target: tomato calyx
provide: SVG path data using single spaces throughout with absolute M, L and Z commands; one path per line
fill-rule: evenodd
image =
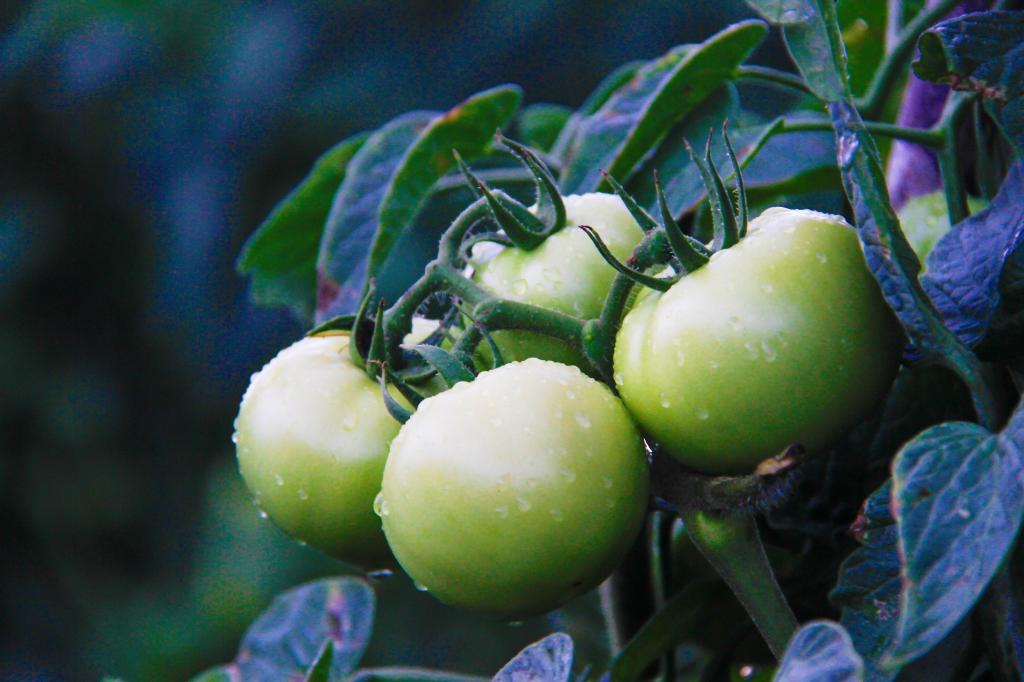
M 672 458 L 655 450 L 652 466 L 652 491 L 656 498 L 662 500 L 675 511 L 764 513 L 781 505 L 787 498 L 801 476 L 801 467 L 809 459 L 805 450 L 800 444 L 792 444 L 781 452 L 760 462 L 751 474 L 737 475 L 707 475 L 689 470 Z
M 647 274 L 630 263 L 624 263 L 615 258 L 597 233 L 586 225 L 578 226 L 585 232 L 606 262 L 634 283 L 663 293 L 683 277 L 703 267 L 715 253 L 735 245 L 745 236 L 748 223 L 748 208 L 740 165 L 728 135 L 727 121 L 723 124 L 722 135 L 733 170 L 738 198 L 734 206 L 733 196 L 723 180 L 714 162 L 711 151 L 712 131 L 707 138 L 703 158 L 699 157 L 687 140 L 683 140 L 686 149 L 699 172 L 705 186 L 714 224 L 714 237 L 710 246 L 687 234 L 672 214 L 656 170 L 654 174 L 656 196 L 660 215 L 660 222 L 645 211 L 617 180 L 607 173 L 602 172 L 606 180 L 644 230 L 648 232 L 662 232 L 668 241 L 669 261 L 678 275 L 660 277 Z

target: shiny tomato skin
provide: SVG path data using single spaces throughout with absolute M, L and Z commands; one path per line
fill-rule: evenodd
M 389 564 L 390 554 L 372 505 L 381 480 L 388 450 L 401 425 L 385 409 L 378 385 L 350 360 L 347 334 L 332 334 L 301 339 L 278 354 L 253 378 L 244 396 L 235 425 L 235 440 L 240 472 L 259 506 L 277 525 L 297 539 L 334 556 L 368 569 Z
M 720 474 L 748 473 L 762 460 L 797 442 L 814 452 L 826 447 L 879 403 L 891 383 L 899 363 L 903 337 L 898 324 L 867 267 L 855 231 L 840 217 L 810 211 L 772 208 L 750 223 L 748 235 L 737 245 L 715 254 L 707 265 L 685 277 L 665 293 L 645 292 L 624 320 L 617 339 L 614 357 L 615 380 L 622 398 L 647 435 L 683 464 L 701 472 Z
M 584 375 L 578 368 L 530 358 L 481 373 L 474 381 L 461 383 L 438 396 L 424 400 L 393 442 L 376 506 L 395 557 L 411 578 L 443 602 L 507 619 L 549 611 L 599 584 L 614 568 L 638 532 L 648 504 L 648 462 L 641 437 L 627 411 L 606 386 Z
M 566 212 L 566 226 L 550 236 L 538 247 L 529 251 L 513 247 L 505 248 L 488 261 L 475 263 L 474 280 L 493 293 L 507 299 L 536 305 L 585 319 L 597 317 L 615 274 L 614 269 L 604 261 L 583 231 L 574 228 L 578 225 L 589 225 L 597 231 L 616 257 L 625 261 L 643 237 L 643 232 L 617 195 L 599 193 L 563 196 Z M 506 361 L 534 357 L 583 366 L 583 361 L 576 351 L 563 342 L 537 333 L 518 331 L 496 331 L 493 336 Z

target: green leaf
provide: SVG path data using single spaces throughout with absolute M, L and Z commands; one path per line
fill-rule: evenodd
M 365 581 L 351 576 L 312 582 L 282 593 L 250 627 L 242 639 L 238 655 L 233 663 L 206 672 L 192 682 L 277 682 L 288 679 L 305 679 L 308 671 L 325 656 L 325 642 L 330 644 L 331 657 L 328 680 L 340 680 L 356 667 L 367 646 L 374 618 L 375 600 L 373 591 Z
M 1024 163 L 1017 163 L 1011 168 L 998 193 L 988 207 L 958 224 L 937 242 L 928 259 L 928 271 L 922 278 L 922 284 L 947 324 L 965 344 L 976 346 L 984 342 L 990 355 L 1000 357 L 1020 354 L 1024 345 L 1024 204 L 1020 201 L 1024 190 Z
M 327 638 L 321 647 L 320 651 L 315 660 L 306 673 L 304 678 L 304 682 L 331 682 L 330 674 L 334 651 L 333 640 Z
M 767 27 L 760 21 L 744 21 L 730 26 L 698 45 L 676 47 L 662 58 L 647 64 L 636 73 L 628 85 L 616 91 L 600 109 L 582 121 L 572 147 L 568 150 L 560 182 L 564 193 L 580 193 L 608 187 L 601 174 L 602 168 L 621 182 L 627 180 L 642 159 L 660 142 L 671 127 L 732 76 L 736 69 L 762 40 Z
M 834 0 L 747 0 L 747 4 L 772 23 L 781 26 L 787 49 L 801 74 L 813 92 L 820 98 L 828 102 L 838 101 L 849 94 L 846 72 L 846 52 L 839 30 Z
M 564 161 L 567 151 L 572 147 L 582 122 L 600 108 L 617 91 L 627 84 L 645 63 L 640 61 L 635 61 L 620 66 L 602 80 L 581 105 L 570 117 L 560 132 L 551 150 L 552 155 L 557 159 Z
M 516 120 L 517 140 L 528 147 L 540 150 L 545 152 L 551 150 L 558 136 L 572 115 L 572 110 L 560 105 L 540 103 L 528 106 L 522 110 Z
M 439 671 L 410 667 L 387 667 L 381 668 L 362 669 L 349 677 L 348 682 L 485 682 L 488 678 L 443 671 Z
M 864 678 L 864 666 L 861 657 L 854 649 L 848 633 L 837 623 L 822 620 L 809 622 L 799 629 L 790 642 L 773 681 L 778 682 L 804 682 L 810 680 L 826 680 L 830 682 L 861 682 Z
M 471 369 L 450 352 L 437 346 L 419 344 L 408 348 L 419 355 L 434 368 L 449 387 L 451 387 L 460 382 L 471 381 L 475 378 Z
M 344 178 L 349 161 L 368 137 L 362 133 L 342 141 L 320 157 L 303 181 L 282 200 L 251 236 L 242 250 L 237 265 L 238 273 L 252 277 L 250 295 L 259 305 L 272 306 L 281 305 L 290 307 L 304 320 L 311 319 L 316 301 L 316 263 L 318 247 L 333 197 Z
M 902 231 L 889 199 L 878 150 L 855 107 L 842 100 L 830 105 L 837 141 L 837 151 L 846 193 L 853 207 L 858 233 L 868 266 L 877 281 L 887 301 L 896 314 L 916 351 L 928 359 L 950 367 L 972 388 L 972 397 L 981 420 L 991 420 L 996 411 L 989 394 L 973 389 L 984 384 L 977 359 L 947 327 L 919 281 L 920 263 Z
M 915 74 L 925 80 L 950 84 L 953 89 L 979 93 L 993 117 L 1000 125 L 1019 153 L 1024 153 L 1024 41 L 1024 11 L 991 11 L 963 15 L 941 23 L 922 34 L 919 40 L 920 58 L 912 64 Z
M 996 435 L 979 425 L 967 422 L 950 422 L 928 429 L 904 447 L 893 464 L 893 511 L 896 519 L 903 562 L 900 618 L 894 644 L 888 655 L 887 665 L 901 665 L 920 656 L 941 641 L 972 609 L 1014 544 L 1024 513 L 1024 408 L 1021 404 L 1003 431 Z
M 876 663 L 889 647 L 895 634 L 899 609 L 900 579 L 900 558 L 898 552 L 898 534 L 890 509 L 892 483 L 888 481 L 869 497 L 853 526 L 861 546 L 849 555 L 840 566 L 838 583 L 829 596 L 829 600 L 841 610 L 841 624 L 848 632 L 856 650 L 865 660 L 871 681 L 876 682 L 892 679 L 896 675 L 879 669 Z
M 319 289 L 317 308 L 318 320 L 351 311 L 358 303 L 367 281 L 378 274 L 401 237 L 411 229 L 419 212 L 427 202 L 434 186 L 454 165 L 453 148 L 467 158 L 480 155 L 490 146 L 495 130 L 507 122 L 519 106 L 522 91 L 512 86 L 503 86 L 478 93 L 443 114 L 415 112 L 401 116 L 371 135 L 352 161 L 330 211 L 318 261 Z
M 492 682 L 521 682 L 525 680 L 532 682 L 568 682 L 572 673 L 573 651 L 573 643 L 570 637 L 563 633 L 554 633 L 526 647 L 510 661 L 492 678 Z

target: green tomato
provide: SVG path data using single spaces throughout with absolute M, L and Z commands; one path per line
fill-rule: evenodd
M 855 231 L 840 217 L 808 211 L 771 208 L 750 223 L 748 235 L 739 244 L 715 254 L 707 265 L 679 281 L 663 294 L 651 292 L 640 297 L 619 331 L 614 356 L 615 380 L 624 401 L 648 435 L 685 466 L 707 473 L 743 473 L 796 442 L 813 451 L 821 450 L 855 424 L 883 398 L 898 367 L 903 337 L 899 326 L 866 265 Z
M 422 402 L 392 444 L 376 506 L 394 556 L 411 577 L 445 603 L 509 618 L 546 612 L 599 584 L 618 563 L 641 527 L 648 501 L 648 464 L 643 442 L 627 410 L 606 386 L 584 375 L 578 368 L 534 358 L 493 369 Z
M 643 237 L 643 232 L 618 196 L 598 193 L 562 197 L 566 210 L 566 227 L 554 233 L 535 249 L 528 251 L 512 247 L 503 250 L 486 262 L 476 263 L 473 278 L 482 286 L 502 298 L 536 305 L 585 319 L 597 317 L 616 273 L 603 259 L 583 231 L 572 227 L 583 224 L 594 228 L 618 259 L 626 260 Z M 563 342 L 537 333 L 518 331 L 496 331 L 493 335 L 505 361 L 535 357 L 581 366 L 585 363 L 576 350 Z
M 334 556 L 367 567 L 379 567 L 389 560 L 389 551 L 371 504 L 379 489 L 388 450 L 401 425 L 386 411 L 378 385 L 350 360 L 347 335 L 337 334 L 303 338 L 277 355 L 254 377 L 244 395 L 235 424 L 235 440 L 241 474 L 261 509 L 287 533 Z
M 899 221 L 911 245 L 925 267 L 928 256 L 934 246 L 950 229 L 950 224 L 945 193 L 941 190 L 916 197 L 908 201 L 898 213 Z M 968 196 L 968 205 L 972 214 L 981 210 L 987 205 L 983 199 Z

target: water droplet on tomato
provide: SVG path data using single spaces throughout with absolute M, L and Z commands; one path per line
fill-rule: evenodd
M 307 491 L 302 488 L 298 488 L 297 495 L 299 499 L 304 501 L 307 500 L 309 496 Z
M 264 510 L 260 509 L 258 513 L 260 519 L 266 520 L 268 518 L 268 514 Z
M 503 519 L 508 517 L 508 508 L 505 506 L 500 506 L 495 508 L 495 511 L 499 518 Z
M 744 347 L 750 359 L 757 359 L 759 356 L 759 352 L 757 347 L 754 342 L 749 341 L 744 343 Z
M 422 592 L 428 592 L 428 587 L 422 583 L 418 581 L 414 580 L 413 584 L 416 590 Z
M 512 289 L 514 294 L 521 296 L 526 294 L 528 287 L 527 281 L 520 279 L 513 283 Z
M 591 425 L 591 422 L 589 418 L 581 413 L 574 414 L 576 422 L 584 429 L 589 429 Z
M 606 476 L 601 476 L 602 483 L 606 489 L 611 489 L 613 486 L 613 481 L 610 477 Z
M 659 397 L 660 400 L 660 404 L 663 409 L 669 409 L 671 406 L 671 401 L 665 393 L 661 393 Z
M 561 477 L 568 483 L 573 483 L 576 479 L 576 472 L 571 469 L 565 468 L 560 470 Z
M 520 496 L 516 500 L 517 506 L 521 512 L 525 512 L 529 511 L 532 507 L 530 501 L 525 498 Z
M 828 261 L 828 259 L 827 255 L 821 252 L 817 252 L 815 255 L 818 261 L 824 264 Z
M 766 339 L 761 342 L 761 350 L 765 361 L 770 363 L 775 361 L 777 358 L 777 354 L 775 350 L 769 343 Z
M 358 414 L 355 412 L 350 412 L 345 415 L 342 421 L 342 425 L 344 430 L 348 431 L 352 431 L 356 426 L 358 422 Z
M 553 508 L 550 512 L 551 515 L 556 522 L 560 522 L 564 519 L 563 514 L 558 508 Z
M 698 420 L 704 421 L 708 420 L 710 416 L 709 412 L 706 408 L 702 407 L 696 411 L 696 416 Z
M 284 482 L 283 477 L 279 474 L 274 474 L 274 479 L 277 486 L 283 486 Z
M 617 386 L 622 386 L 624 383 L 624 379 L 621 373 L 615 373 L 614 377 L 614 381 Z
M 373 511 L 381 518 L 388 516 L 389 514 L 388 506 L 382 492 L 379 492 L 376 496 L 373 503 Z
M 544 268 L 542 271 L 544 278 L 551 282 L 556 283 L 560 282 L 560 273 L 556 270 L 549 268 Z

